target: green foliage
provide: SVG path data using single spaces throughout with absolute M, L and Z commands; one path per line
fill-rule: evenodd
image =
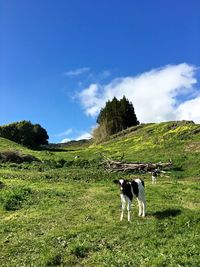
M 62 262 L 62 257 L 60 253 L 53 252 L 52 254 L 50 253 L 46 255 L 45 256 L 45 257 L 43 261 L 44 265 L 47 266 L 60 266 Z
M 12 211 L 21 209 L 27 202 L 29 200 L 30 196 L 32 193 L 30 188 L 18 187 L 13 187 L 8 191 L 1 197 L 1 201 L 3 204 L 3 208 L 8 211 Z
M 108 136 L 112 135 L 129 127 L 140 124 L 139 123 L 137 119 L 134 109 L 133 105 L 124 96 L 121 100 L 117 100 L 115 96 L 112 101 L 108 101 L 103 109 L 101 110 L 99 115 L 97 119 L 97 123 L 99 124 L 99 127 L 95 129 L 93 135 L 95 139 L 100 140 L 101 140 Z
M 48 143 L 48 138 L 49 138 L 45 129 L 43 128 L 38 124 L 33 125 L 30 121 L 20 121 L 22 122 L 18 122 L 6 125 L 0 127 L 0 136 L 8 139 L 28 147 L 32 148 L 36 147 L 40 145 L 43 145 Z
M 87 242 L 80 241 L 74 244 L 73 242 L 72 245 L 70 247 L 70 253 L 78 258 L 82 258 L 86 257 L 90 249 L 90 248 L 87 244 Z

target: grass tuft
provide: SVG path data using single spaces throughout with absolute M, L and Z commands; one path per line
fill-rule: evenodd
M 32 195 L 32 191 L 30 188 L 18 187 L 14 187 L 4 193 L 3 197 L 1 197 L 1 201 L 3 204 L 3 208 L 8 211 L 13 211 L 21 209 L 23 207 L 29 202 Z

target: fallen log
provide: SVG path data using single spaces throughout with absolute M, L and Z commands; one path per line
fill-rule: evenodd
M 160 170 L 172 167 L 172 163 L 171 159 L 169 162 L 162 163 L 164 162 L 153 163 L 149 163 L 131 162 L 127 163 L 120 161 L 115 161 L 110 159 L 106 159 L 104 162 L 106 169 L 112 171 L 135 171 L 143 173 L 150 172 L 156 169 L 160 169 Z

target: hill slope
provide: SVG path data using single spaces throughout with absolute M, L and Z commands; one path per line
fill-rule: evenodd
M 167 122 L 156 124 L 146 124 L 131 128 L 114 136 L 109 140 L 98 145 L 93 145 L 94 150 L 98 149 L 114 158 L 120 157 L 124 153 L 124 161 L 155 162 L 172 160 L 175 165 L 177 170 L 179 170 L 179 175 L 194 176 L 198 175 L 200 171 L 199 163 L 200 159 L 200 125 L 189 121 L 182 121 L 180 122 Z
M 26 149 L 25 147 L 10 140 L 0 137 L 0 152 L 5 151 L 17 151 L 25 153 L 31 153 L 31 149 L 30 151 L 27 147 Z
M 152 162 L 167 161 L 171 158 L 174 163 L 179 176 L 195 176 L 199 174 L 200 170 L 199 162 L 200 160 L 200 125 L 189 121 L 173 121 L 171 122 L 145 124 L 130 128 L 115 135 L 103 142 L 98 144 L 92 143 L 83 144 L 79 143 L 79 145 L 71 143 L 69 146 L 62 147 L 59 151 L 59 148 L 54 151 L 33 151 L 6 139 L 0 138 L 0 152 L 3 150 L 16 150 L 26 154 L 31 154 L 43 160 L 52 160 L 57 161 L 61 160 L 70 161 L 74 161 L 77 154 L 80 160 L 101 160 L 101 155 L 103 154 L 112 158 L 117 159 L 124 155 L 123 161 Z

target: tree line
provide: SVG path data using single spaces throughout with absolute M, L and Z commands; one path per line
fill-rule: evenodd
M 97 118 L 97 127 L 93 131 L 93 138 L 97 141 L 101 141 L 109 136 L 119 132 L 129 127 L 138 125 L 139 123 L 132 103 L 124 96 L 123 98 L 119 100 L 115 97 L 111 100 L 107 101 L 104 108 L 102 108 Z M 33 124 L 29 121 L 23 121 L 17 122 L 2 126 L 0 126 L 0 137 L 6 138 L 23 145 L 32 148 L 34 148 L 39 146 L 48 144 L 49 137 L 46 130 L 42 128 L 40 124 Z

